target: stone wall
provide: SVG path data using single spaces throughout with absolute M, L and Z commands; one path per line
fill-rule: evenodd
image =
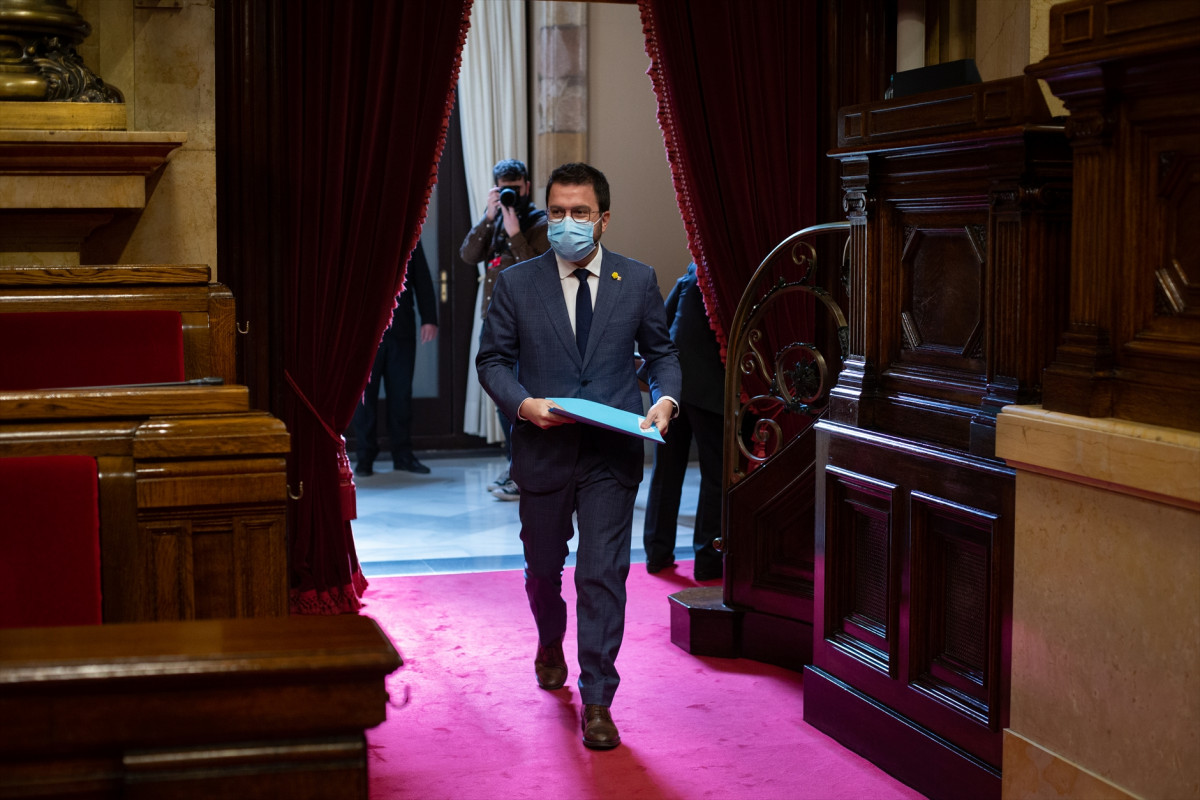
M 108 83 L 120 89 L 126 97 L 128 130 L 184 132 L 187 139 L 161 170 L 147 180 L 147 206 L 140 212 L 121 216 L 92 234 L 80 255 L 83 263 L 203 263 L 217 271 L 214 10 L 212 0 L 78 0 L 77 10 L 92 26 L 93 32 L 78 49 L 85 63 Z

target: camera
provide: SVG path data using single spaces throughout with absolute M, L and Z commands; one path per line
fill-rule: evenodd
M 503 187 L 499 194 L 499 201 L 503 206 L 511 208 L 517 205 L 518 199 L 518 193 L 513 187 Z

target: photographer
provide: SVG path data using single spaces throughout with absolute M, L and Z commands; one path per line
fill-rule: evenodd
M 507 159 L 497 163 L 493 169 L 494 186 L 489 191 L 484 215 L 468 234 L 460 247 L 460 256 L 469 264 L 484 262 L 486 266 L 481 316 L 485 318 L 498 271 L 511 265 L 540 255 L 549 249 L 546 213 L 533 205 L 530 195 L 531 186 L 526 165 L 521 160 Z
M 531 201 L 529 173 L 524 161 L 513 159 L 499 161 L 493 168 L 494 185 L 489 191 L 484 215 L 466 236 L 460 248 L 460 257 L 469 264 L 483 262 L 485 266 L 480 316 L 485 318 L 499 272 L 515 263 L 539 256 L 550 249 L 547 233 L 548 222 L 545 211 L 536 208 Z M 498 499 L 512 501 L 519 500 L 519 490 L 506 471 L 489 489 Z M 506 456 L 510 456 L 510 421 L 497 409 L 500 425 L 504 432 Z

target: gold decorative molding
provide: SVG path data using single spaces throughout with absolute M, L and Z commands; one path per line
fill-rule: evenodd
M 6 101 L 0 103 L 0 131 L 13 130 L 125 130 L 127 126 L 126 104 L 121 103 L 30 102 Z

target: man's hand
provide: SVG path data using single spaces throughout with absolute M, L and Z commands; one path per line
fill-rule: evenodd
M 675 405 L 667 398 L 662 398 L 650 408 L 640 427 L 644 430 L 648 430 L 652 425 L 657 427 L 660 435 L 665 435 L 675 411 Z
M 499 198 L 500 190 L 500 186 L 493 186 L 489 191 L 487 197 L 487 202 L 485 214 L 489 221 L 494 221 L 502 208 Z
M 438 326 L 433 324 L 421 324 L 419 331 L 419 339 L 422 344 L 428 343 L 432 341 L 436 338 L 438 331 Z
M 515 207 L 500 206 L 500 211 L 502 218 L 503 225 L 510 239 L 521 232 L 520 221 Z
M 552 413 L 549 409 L 559 407 L 545 398 L 526 398 L 518 408 L 518 414 L 519 418 L 532 422 L 542 429 L 546 429 L 567 423 L 573 424 L 575 420 L 560 414 Z

